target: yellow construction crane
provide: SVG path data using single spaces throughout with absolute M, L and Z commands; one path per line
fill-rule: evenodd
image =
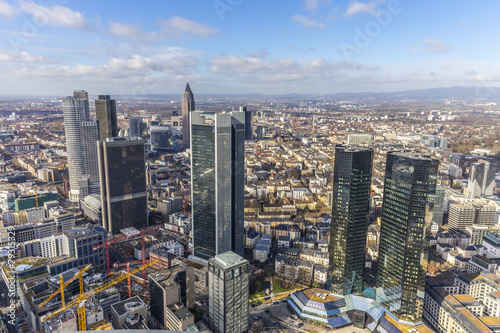
M 77 314 L 79 326 L 79 331 L 86 331 L 86 324 L 85 301 L 89 298 L 121 281 L 125 280 L 128 276 L 133 275 L 146 268 L 149 267 L 158 262 L 158 260 L 153 260 L 138 268 L 134 270 L 120 276 L 96 288 L 84 293 L 82 289 L 80 291 L 80 295 L 70 302 L 58 309 L 41 317 L 40 320 L 43 322 L 52 317 L 76 305 L 77 307 Z M 80 274 L 81 288 L 83 281 Z M 54 294 L 57 294 L 61 291 L 59 290 Z
M 56 292 L 52 294 L 46 299 L 41 303 L 37 307 L 41 308 L 46 304 L 59 293 L 61 294 L 62 304 L 62 306 L 65 306 L 65 303 L 64 290 L 69 284 L 75 280 L 75 279 L 80 278 L 80 293 L 84 293 L 83 286 L 83 273 L 88 270 L 91 266 L 92 265 L 88 265 L 85 267 L 72 277 L 65 283 L 63 283 L 63 278 L 62 274 L 59 276 L 60 280 L 60 286 L 59 291 Z

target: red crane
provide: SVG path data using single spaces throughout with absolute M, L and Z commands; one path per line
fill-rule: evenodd
M 127 270 L 128 278 L 127 276 L 128 290 L 129 298 L 133 297 L 132 296 L 131 286 L 130 271 L 130 265 L 143 264 L 144 269 L 143 270 L 143 279 L 144 277 L 146 271 L 143 260 L 139 260 L 139 261 L 128 262 L 124 263 L 119 263 L 121 264 L 116 263 L 112 266 L 115 268 L 127 266 Z M 143 281 L 143 286 L 146 287 L 146 281 L 144 278 Z M 151 260 L 146 261 L 150 263 Z
M 108 276 L 110 273 L 111 267 L 110 263 L 109 246 L 112 244 L 123 241 L 127 239 L 141 235 L 142 239 L 142 261 L 144 265 L 146 261 L 145 256 L 145 239 L 144 235 L 149 232 L 150 232 L 159 228 L 159 226 L 153 226 L 144 228 L 136 233 L 128 235 L 122 234 L 115 237 L 99 245 L 93 247 L 94 252 L 95 251 L 105 246 L 106 255 L 107 271 Z M 146 272 L 147 271 L 143 270 L 143 275 L 145 279 Z

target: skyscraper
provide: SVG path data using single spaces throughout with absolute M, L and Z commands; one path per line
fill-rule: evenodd
M 245 112 L 245 140 L 253 140 L 253 113 L 251 110 L 247 110 L 247 109 L 248 108 L 243 106 L 239 108 L 239 111 Z
M 97 127 L 94 122 L 91 122 L 89 116 L 89 109 L 88 92 L 83 91 L 74 91 L 72 97 L 61 98 L 63 105 L 63 111 L 67 153 L 68 157 L 68 164 L 70 189 L 69 198 L 71 202 L 78 203 L 80 199 L 83 199 L 80 194 L 79 183 L 80 179 L 85 175 L 91 183 L 99 180 L 97 164 L 97 160 L 95 156 L 97 133 Z
M 418 155 L 400 152 L 389 152 L 387 156 L 382 214 L 376 297 L 378 302 L 400 319 L 409 322 L 417 322 L 421 321 L 425 290 L 425 278 L 427 266 L 429 239 L 436 186 L 437 172 L 439 161 Z
M 194 96 L 188 83 L 187 82 L 185 90 L 183 94 L 182 102 L 181 106 L 182 126 L 183 144 L 184 148 L 188 148 L 190 145 L 190 112 L 195 111 L 195 105 Z
M 118 137 L 117 122 L 116 101 L 112 99 L 111 100 L 109 95 L 98 95 L 98 99 L 95 100 L 95 106 L 96 118 L 99 128 L 99 139 L 104 140 L 110 137 Z
M 495 174 L 497 170 L 497 165 L 484 160 L 480 160 L 479 162 L 472 165 L 468 183 L 467 192 L 467 198 L 472 199 L 476 197 L 493 195 L 493 191 L 495 187 Z
M 352 293 L 359 294 L 363 292 L 363 275 L 365 260 L 366 237 L 369 222 L 370 202 L 370 194 L 372 163 L 372 149 L 353 146 L 337 146 L 335 150 L 335 162 L 333 184 L 332 226 L 331 230 L 330 255 L 330 276 L 332 292 L 342 295 L 347 295 Z
M 245 131 L 244 124 L 245 118 L 243 112 L 217 113 L 195 111 L 191 113 L 191 168 L 193 239 L 194 255 L 203 259 L 208 259 L 220 253 L 232 251 L 244 256 L 244 139 Z
M 218 255 L 209 260 L 209 327 L 216 333 L 233 333 L 248 332 L 249 298 L 249 290 L 248 261 L 233 252 L 229 251 Z
M 119 233 L 121 229 L 129 227 L 143 228 L 148 225 L 147 208 L 146 178 L 144 141 L 124 138 L 109 138 L 104 141 L 98 141 L 98 155 L 101 191 L 101 200 L 103 227 L 114 234 Z
M 150 131 L 150 144 L 151 150 L 159 151 L 160 152 L 164 152 L 171 149 L 171 127 L 167 126 L 150 126 L 149 133 Z
M 132 117 L 130 118 L 129 119 L 129 137 L 133 138 L 133 137 L 137 138 L 141 138 L 142 136 L 142 126 L 141 126 L 143 123 L 142 119 L 137 117 Z

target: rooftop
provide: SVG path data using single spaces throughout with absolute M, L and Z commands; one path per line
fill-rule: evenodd
M 222 266 L 223 269 L 226 269 L 234 267 L 240 265 L 248 263 L 248 261 L 237 254 L 231 251 L 229 251 L 218 255 L 211 259 L 209 260 Z

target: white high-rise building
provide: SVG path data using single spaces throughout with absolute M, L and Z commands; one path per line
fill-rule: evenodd
M 467 195 L 468 199 L 472 199 L 476 197 L 493 195 L 493 193 L 495 186 L 495 174 L 497 170 L 497 165 L 481 159 L 478 163 L 474 163 L 471 168 L 468 184 L 467 191 Z
M 63 111 L 68 162 L 70 189 L 70 193 L 69 197 L 71 202 L 77 202 L 84 197 L 80 193 L 80 180 L 85 175 L 91 183 L 99 181 L 99 177 L 97 159 L 97 147 L 96 143 L 98 136 L 98 131 L 97 124 L 90 120 L 88 94 L 86 91 L 74 91 L 72 97 L 61 98 L 63 105 Z M 97 186 L 93 188 L 100 189 Z

